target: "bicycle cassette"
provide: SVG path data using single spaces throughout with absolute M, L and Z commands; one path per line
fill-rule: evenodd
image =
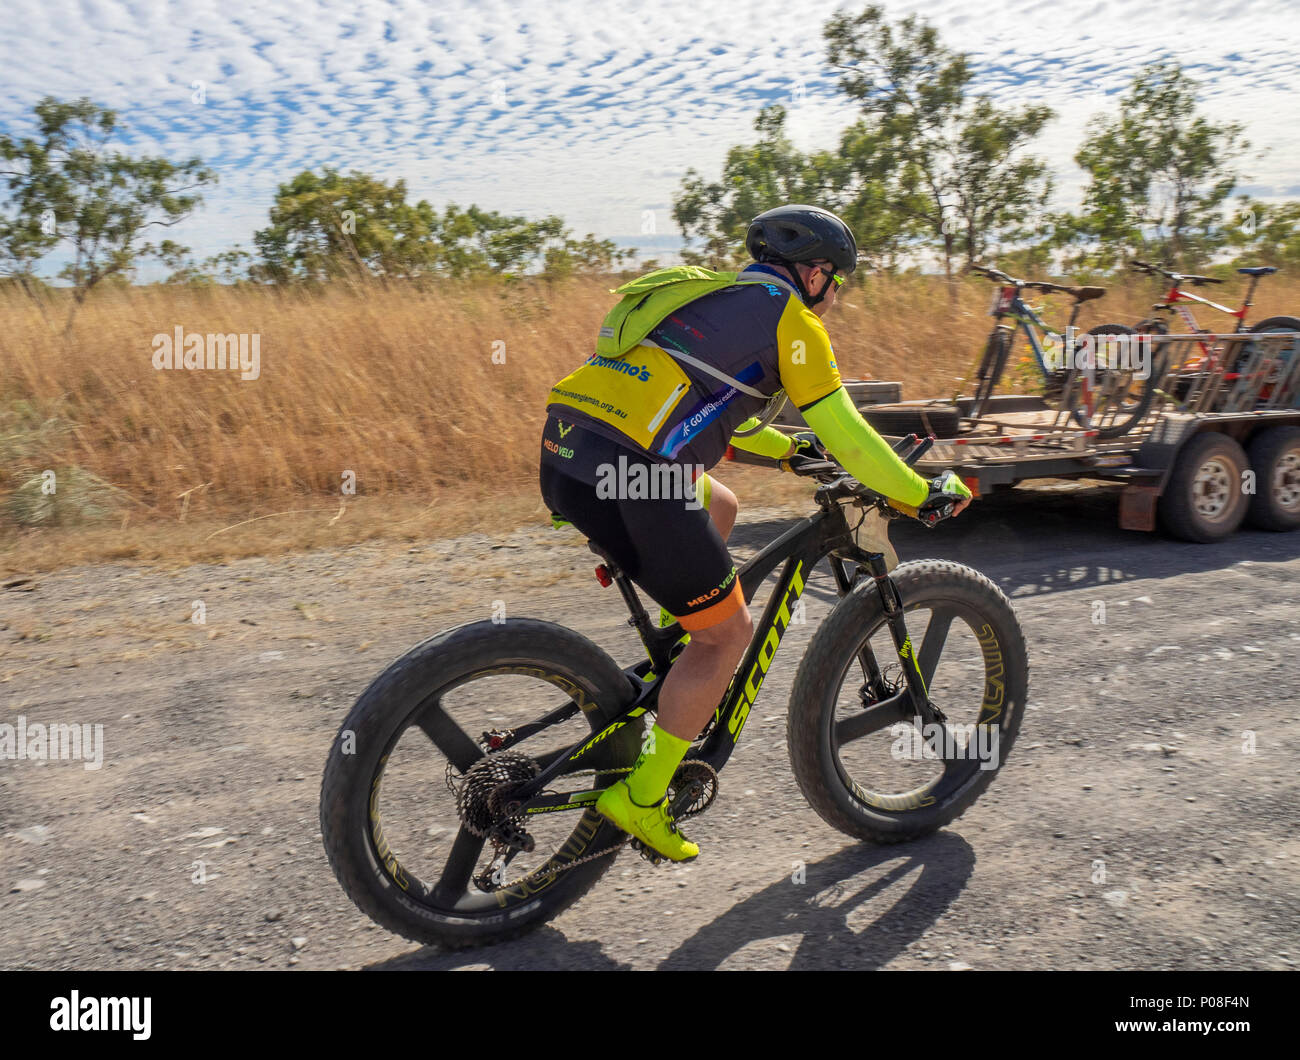
M 457 792 L 457 809 L 462 822 L 469 831 L 478 836 L 487 836 L 508 823 L 505 811 L 506 797 L 513 789 L 537 776 L 540 770 L 534 759 L 517 752 L 504 751 L 487 755 L 480 759 L 466 772 Z M 506 838 L 508 845 L 517 845 Z

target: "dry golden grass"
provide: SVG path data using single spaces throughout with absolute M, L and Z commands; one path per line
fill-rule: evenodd
M 538 440 L 549 386 L 588 354 L 615 281 L 587 279 L 552 285 L 543 281 L 412 290 L 338 288 L 326 294 L 260 290 L 120 289 L 94 294 L 64 335 L 62 293 L 45 312 L 19 293 L 0 293 L 0 545 L 10 569 L 112 557 L 145 560 L 214 558 L 384 537 L 403 539 L 545 519 L 536 486 Z M 902 380 L 905 399 L 953 395 L 975 360 L 987 333 L 990 284 L 968 280 L 954 304 L 937 278 L 869 278 L 846 289 L 828 324 L 844 376 Z M 261 378 L 245 382 L 234 372 L 153 369 L 153 336 L 181 327 L 188 333 L 260 334 Z M 1087 307 L 1080 323 L 1136 322 L 1159 292 L 1137 282 Z M 1300 310 L 1300 282 L 1275 276 L 1262 284 L 1252 319 Z M 66 488 L 39 512 L 16 503 L 39 495 L 39 475 L 49 468 Z M 1064 299 L 1049 300 L 1048 320 L 1064 324 Z M 344 472 L 355 472 L 356 497 L 341 496 Z M 1214 293 L 1235 303 L 1241 288 L 1231 283 Z M 1225 326 L 1228 319 L 1206 310 L 1201 324 Z

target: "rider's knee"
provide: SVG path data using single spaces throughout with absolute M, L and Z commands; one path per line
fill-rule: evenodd
M 692 632 L 692 643 L 697 643 L 706 648 L 721 651 L 735 651 L 738 655 L 749 642 L 752 636 L 753 623 L 747 607 L 740 607 L 719 623 Z
M 724 538 L 728 536 L 735 524 L 738 515 L 739 503 L 735 494 L 726 487 L 715 481 L 712 488 L 712 495 L 710 507 L 710 516 Z
M 734 516 L 738 511 L 739 503 L 736 494 L 724 485 L 715 479 L 712 483 L 710 491 L 710 499 L 709 508 L 712 513 L 725 513 Z

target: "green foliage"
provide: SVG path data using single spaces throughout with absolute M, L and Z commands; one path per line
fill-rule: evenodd
M 1276 204 L 1265 204 L 1243 195 L 1238 197 L 1234 215 L 1224 229 L 1224 240 L 1227 247 L 1236 252 L 1232 266 L 1244 266 L 1272 265 L 1279 267 L 1300 265 L 1300 202 L 1293 201 Z
M 765 108 L 755 121 L 756 143 L 731 147 L 716 183 L 688 170 L 672 212 L 687 239 L 686 262 L 732 267 L 744 263 L 743 238 L 753 216 L 782 202 L 809 202 L 838 212 L 854 230 L 862 256 L 875 268 L 895 270 L 906 255 L 931 249 L 939 252 L 951 277 L 954 255 L 975 261 L 1002 239 L 1022 239 L 1040 230 L 1038 219 L 1050 190 L 1045 163 L 1020 151 L 1053 116 L 1049 108 L 998 109 L 986 96 L 967 97 L 972 74 L 966 59 L 942 46 L 935 29 L 913 15 L 893 26 L 880 6 L 868 6 L 860 15 L 836 14 L 824 28 L 830 63 L 843 71 L 840 88 L 862 108 L 863 116 L 841 134 L 838 150 L 805 154 L 794 148 L 786 133 L 786 111 L 777 104 Z
M 58 274 L 73 284 L 74 309 L 98 283 L 128 280 L 141 258 L 173 258 L 181 249 L 167 239 L 156 245 L 142 241 L 153 228 L 169 228 L 186 218 L 201 201 L 196 189 L 216 181 L 216 175 L 195 157 L 177 164 L 160 157 L 133 157 L 115 148 L 113 140 L 120 127 L 116 113 L 84 99 L 63 103 L 47 96 L 35 105 L 36 136 L 21 138 L 0 134 L 0 176 L 9 190 L 9 200 L 0 219 L 0 268 L 14 276 L 31 277 L 37 262 L 60 245 L 65 245 L 73 258 Z
M 417 277 L 432 271 L 436 254 L 432 236 L 438 223 L 435 213 L 426 201 L 408 204 L 403 180 L 391 184 L 359 172 L 344 175 L 326 166 L 321 176 L 306 170 L 280 186 L 270 211 L 269 226 L 253 236 L 261 260 L 250 269 L 253 279 L 280 283 L 291 281 L 321 281 L 361 273 L 385 277 Z
M 489 273 L 512 277 L 541 267 L 558 275 L 607 270 L 631 255 L 608 240 L 573 239 L 559 217 L 549 216 L 537 220 L 451 203 L 440 213 L 424 200 L 410 204 L 403 180 L 390 184 L 364 173 L 341 174 L 327 167 L 320 176 L 307 170 L 279 188 L 270 215 L 270 225 L 253 237 L 261 259 L 249 268 L 252 278 L 272 282 L 308 281 L 319 282 L 346 276 L 413 279 L 438 275 L 460 278 Z
M 845 71 L 841 78 L 841 90 L 860 105 L 864 117 L 844 135 L 841 154 L 850 162 L 853 196 L 860 201 L 859 211 L 881 226 L 883 217 L 890 217 L 887 241 L 938 250 L 950 278 L 954 256 L 960 253 L 968 264 L 984 257 L 1002 241 L 1027 238 L 1041 231 L 1040 216 L 1051 190 L 1045 162 L 1022 152 L 1054 115 L 1042 105 L 999 109 L 989 97 L 968 95 L 973 73 L 966 57 L 943 46 L 934 27 L 914 15 L 889 24 L 882 6 L 870 5 L 857 15 L 835 14 L 824 28 L 830 64 Z
M 1196 113 L 1197 83 L 1185 75 L 1177 63 L 1154 63 L 1142 69 L 1120 101 L 1118 116 L 1099 116 L 1089 124 L 1088 135 L 1074 158 L 1090 174 L 1081 213 L 1060 228 L 1060 243 L 1074 248 L 1076 262 L 1116 266 L 1134 256 L 1166 261 L 1176 268 L 1194 268 L 1224 244 L 1223 208 L 1238 178 L 1232 166 L 1247 145 L 1236 122 L 1216 126 Z
M 0 522 L 25 527 L 56 525 L 79 525 L 96 521 L 120 509 L 122 501 L 117 490 L 81 468 L 49 465 L 50 455 L 64 444 L 75 426 L 62 416 L 42 411 L 29 401 L 17 400 L 0 406 Z
M 122 507 L 120 492 L 91 473 L 75 466 L 59 468 L 51 479 L 43 473 L 34 475 L 22 482 L 4 498 L 0 510 L 6 520 L 20 527 L 79 526 L 98 522 L 120 511 Z M 54 487 L 52 493 L 48 488 L 51 483 Z
M 599 240 L 589 232 L 585 238 L 577 240 L 566 237 L 561 244 L 548 247 L 545 252 L 543 271 L 548 277 L 562 278 L 578 274 L 609 274 L 617 271 L 635 258 L 635 250 L 618 248 L 612 240 Z
M 736 145 L 727 152 L 720 181 L 708 182 L 694 168 L 687 171 L 671 213 L 689 243 L 681 255 L 687 263 L 721 268 L 736 267 L 748 260 L 743 247 L 747 227 L 755 215 L 781 202 L 826 202 L 834 186 L 829 174 L 832 164 L 829 155 L 805 156 L 793 146 L 786 133 L 787 111 L 775 103 L 763 109 L 753 122 L 758 141 L 752 145 Z

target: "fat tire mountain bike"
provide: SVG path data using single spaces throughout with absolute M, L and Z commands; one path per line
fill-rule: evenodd
M 357 906 L 377 923 L 412 940 L 460 949 L 515 938 L 552 919 L 596 885 L 629 838 L 592 808 L 604 787 L 629 772 L 641 749 L 662 681 L 683 646 L 681 626 L 655 627 L 624 572 L 605 555 L 597 579 L 618 587 L 649 658 L 624 669 L 585 635 L 533 617 L 468 623 L 443 631 L 396 659 L 362 694 L 340 727 L 323 774 L 320 813 L 323 842 L 336 877 Z M 815 630 L 793 682 L 786 725 L 791 767 L 804 797 L 830 826 L 859 839 L 889 844 L 926 835 L 957 819 L 991 783 L 1018 734 L 1028 690 L 1026 644 L 1011 602 L 988 578 L 957 563 L 932 559 L 905 563 L 893 569 L 887 527 L 900 513 L 829 460 L 807 463 L 799 472 L 816 478 L 816 513 L 796 523 L 739 569 L 747 601 L 775 571 L 777 579 L 730 687 L 674 777 L 668 793 L 678 820 L 704 812 L 717 796 L 720 774 L 736 746 L 815 566 L 827 559 L 839 600 Z M 465 703 L 456 697 L 484 681 L 528 681 L 528 694 L 492 692 Z M 930 612 L 919 646 L 913 644 L 905 615 Z M 416 749 L 397 778 L 389 777 L 406 734 Z M 453 808 L 437 819 L 431 798 L 442 780 Z M 393 830 L 392 804 L 415 816 L 415 824 Z M 909 735 L 929 734 L 919 756 L 906 754 Z M 912 437 L 898 444 L 915 458 L 929 445 Z M 976 743 L 997 748 L 994 759 L 970 754 Z M 952 505 L 922 518 L 929 524 L 951 513 Z M 534 834 L 554 822 L 556 835 L 540 841 Z M 510 709 L 524 720 L 502 721 Z

